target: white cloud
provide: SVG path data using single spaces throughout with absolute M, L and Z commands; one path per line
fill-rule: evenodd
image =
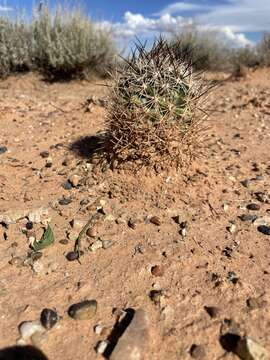
M 6 12 L 13 11 L 13 8 L 5 6 L 0 5 L 0 12 Z
M 148 38 L 152 38 L 157 35 L 162 34 L 166 36 L 170 35 L 175 32 L 181 32 L 181 30 L 188 25 L 192 25 L 194 21 L 192 17 L 173 16 L 170 14 L 164 14 L 157 18 L 146 17 L 141 14 L 134 14 L 130 12 L 125 12 L 123 22 L 120 22 L 112 24 L 107 22 L 102 23 L 108 27 L 110 26 L 115 35 L 119 39 L 123 39 L 128 40 L 133 38 L 136 36 L 142 36 Z M 223 38 L 235 46 L 244 46 L 252 43 L 246 38 L 244 34 L 235 32 L 229 26 L 219 26 L 208 24 L 197 25 L 200 31 L 214 30 L 218 32 L 221 36 Z

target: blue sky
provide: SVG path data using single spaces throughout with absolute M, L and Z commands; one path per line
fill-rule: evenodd
M 130 0 L 83 0 L 78 3 L 83 5 L 87 12 L 97 21 L 102 21 L 105 26 L 111 27 L 117 37 L 128 40 L 137 36 L 145 38 L 150 38 L 160 33 L 168 34 L 174 31 L 181 31 L 181 28 L 195 21 L 203 30 L 211 29 L 220 32 L 224 38 L 238 46 L 246 45 L 256 41 L 264 31 L 270 31 L 270 0 L 184 0 L 180 1 L 160 0 L 138 0 L 134 1 Z M 0 9 L 4 13 L 8 10 L 22 8 L 29 12 L 35 3 L 39 3 L 39 0 L 0 0 Z M 73 0 L 58 1 L 57 4 L 79 4 Z M 56 1 L 50 0 L 52 7 Z M 48 0 L 42 0 L 44 3 Z

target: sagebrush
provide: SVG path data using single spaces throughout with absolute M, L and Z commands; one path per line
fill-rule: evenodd
M 53 12 L 44 6 L 40 11 L 34 10 L 31 22 L 23 18 L 17 19 L 5 17 L 0 18 L 0 77 L 6 77 L 11 73 L 29 70 L 37 70 L 43 73 L 50 78 L 58 78 L 63 79 L 86 76 L 90 73 L 95 73 L 102 76 L 107 74 L 112 67 L 115 59 L 116 47 L 112 38 L 108 30 L 93 22 L 81 12 L 77 10 L 68 10 L 60 8 Z

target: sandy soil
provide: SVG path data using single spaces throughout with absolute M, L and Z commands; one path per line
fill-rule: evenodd
M 43 256 L 35 261 L 28 258 L 29 244 L 22 230 L 26 223 L 25 217 L 12 224 L 0 227 L 0 348 L 14 346 L 19 336 L 18 326 L 22 321 L 38 319 L 42 308 L 55 308 L 62 317 L 58 324 L 35 343 L 49 359 L 101 359 L 94 349 L 99 341 L 106 339 L 107 334 L 97 335 L 92 328 L 101 323 L 110 332 L 116 320 L 113 309 L 143 308 L 150 317 L 150 343 L 144 359 L 188 359 L 197 355 L 190 350 L 193 344 L 201 346 L 197 358 L 210 359 L 238 359 L 231 353 L 226 353 L 220 344 L 220 335 L 229 320 L 241 335 L 251 336 L 270 352 L 270 267 L 270 236 L 260 233 L 252 221 L 242 221 L 239 216 L 247 214 L 270 218 L 270 197 L 268 201 L 270 174 L 270 72 L 261 69 L 242 81 L 228 81 L 211 95 L 211 107 L 217 110 L 209 119 L 210 129 L 205 158 L 196 162 L 184 174 L 164 173 L 154 176 L 133 176 L 123 171 L 96 172 L 88 160 L 89 142 L 82 139 L 94 135 L 102 129 L 105 110 L 100 104 L 93 104 L 90 112 L 86 112 L 85 101 L 91 96 L 101 97 L 106 95 L 106 88 L 98 85 L 100 81 L 47 84 L 33 74 L 13 77 L 0 83 L 0 146 L 8 148 L 0 156 L 0 216 L 7 213 L 12 216 L 42 208 L 47 209 L 55 235 L 55 243 L 42 251 Z M 98 237 L 111 247 L 90 251 L 88 246 L 99 238 L 83 237 L 81 262 L 66 260 L 66 254 L 74 249 L 74 231 L 69 223 L 74 219 L 87 221 L 94 212 L 91 204 L 100 199 L 105 214 L 97 227 Z M 94 318 L 88 321 L 75 321 L 67 315 L 68 306 L 86 299 L 97 299 L 98 309 Z M 62 185 L 75 173 L 81 181 L 78 186 L 66 191 Z M 150 291 L 163 289 L 163 295 L 158 305 L 151 300 Z M 187 222 L 187 235 L 182 237 L 180 226 L 175 220 L 176 215 L 181 222 Z M 159 226 L 149 222 L 150 216 L 158 216 L 161 222 Z M 34 233 L 41 237 L 42 224 L 34 224 Z M 69 205 L 60 205 L 58 200 L 63 197 L 72 199 Z M 45 150 L 52 159 L 52 166 L 46 168 Z M 252 203 L 259 204 L 258 210 L 248 210 L 246 206 Z M 258 192 L 265 193 L 265 202 L 258 201 Z M 157 277 L 150 270 L 156 265 L 160 266 Z M 215 307 L 211 318 L 204 307 Z M 58 242 L 70 238 L 66 244 Z

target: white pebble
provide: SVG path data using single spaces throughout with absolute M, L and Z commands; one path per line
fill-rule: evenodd
M 95 334 L 100 335 L 101 334 L 103 330 L 103 326 L 99 324 L 97 324 L 94 328 L 94 330 Z
M 103 242 L 101 240 L 97 240 L 97 241 L 90 245 L 89 249 L 94 252 L 99 249 L 103 247 Z
M 39 320 L 35 321 L 26 321 L 20 324 L 19 328 L 20 336 L 21 334 L 21 339 L 26 340 L 28 340 L 33 335 L 38 332 L 43 333 L 41 332 L 45 332 L 45 329 L 41 324 Z
M 96 348 L 96 352 L 99 354 L 103 354 L 105 351 L 108 345 L 108 341 L 103 340 L 105 341 L 100 341 L 97 346 Z

